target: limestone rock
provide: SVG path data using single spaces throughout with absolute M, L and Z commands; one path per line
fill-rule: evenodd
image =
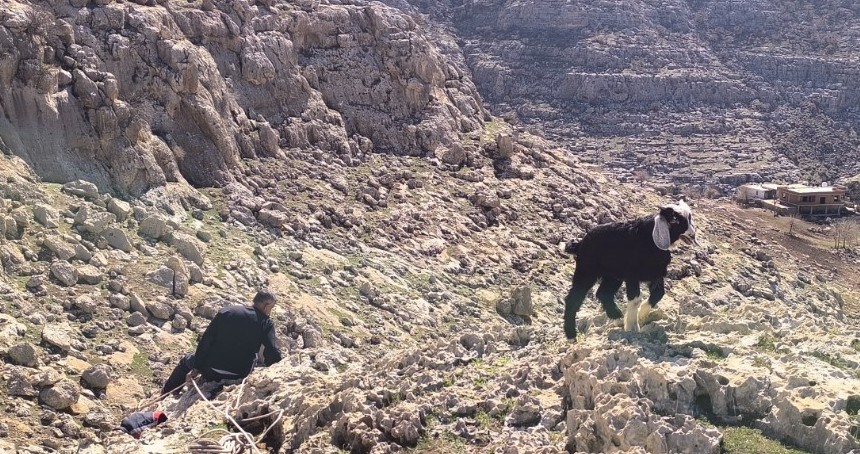
M 147 276 L 150 281 L 158 285 L 172 290 L 174 283 L 175 272 L 171 269 L 166 266 L 161 266 L 155 271 L 148 274 Z
M 506 424 L 517 427 L 527 427 L 537 425 L 541 419 L 541 406 L 539 401 L 532 397 L 524 396 L 517 401 L 511 413 L 506 420 Z
M 134 312 L 127 318 L 127 322 L 128 326 L 133 327 L 143 326 L 146 322 L 146 317 L 140 312 Z
M 204 243 L 189 235 L 182 233 L 174 233 L 171 238 L 170 244 L 184 257 L 189 260 L 198 265 L 202 265 L 203 264 L 206 247 Z
M 114 248 L 126 252 L 130 252 L 133 250 L 133 246 L 126 232 L 122 229 L 115 227 L 110 227 L 105 230 L 104 235 L 107 240 L 109 245 Z
M 35 220 L 45 227 L 53 229 L 59 227 L 59 214 L 56 209 L 55 209 L 49 205 L 43 204 L 35 204 L 33 211 Z
M 172 228 L 167 224 L 167 220 L 161 216 L 157 215 L 151 215 L 142 220 L 139 227 L 139 233 L 143 236 L 156 240 L 164 238 L 172 232 Z
M 63 352 L 69 352 L 72 348 L 72 343 L 71 328 L 67 325 L 49 324 L 44 327 L 41 336 L 43 342 L 56 348 Z
M 146 307 L 148 312 L 154 317 L 161 320 L 168 320 L 172 317 L 174 312 L 173 308 L 169 305 L 165 303 L 156 301 L 146 302 Z
M 81 295 L 75 299 L 75 307 L 80 311 L 86 314 L 94 314 L 98 308 L 97 304 L 91 296 L 87 295 Z
M 85 265 L 77 268 L 78 278 L 78 283 L 92 285 L 96 285 L 102 282 L 103 276 L 102 272 L 97 268 L 91 265 Z
M 83 262 L 89 262 L 93 256 L 92 252 L 84 246 L 80 244 L 74 245 L 74 257 L 79 260 Z M 69 259 L 61 256 L 58 257 L 62 259 L 67 260 Z
M 64 260 L 58 260 L 53 262 L 50 268 L 51 274 L 61 285 L 68 287 L 74 286 L 78 281 L 78 273 L 74 266 L 73 266 L 68 262 Z
M 111 198 L 107 206 L 108 211 L 116 216 L 116 219 L 121 222 L 129 218 L 133 211 L 129 203 L 115 198 Z
M 42 390 L 39 394 L 39 400 L 46 405 L 56 410 L 63 410 L 68 408 L 72 405 L 77 402 L 80 395 L 80 390 L 78 386 L 70 381 L 64 379 Z
M 84 180 L 75 180 L 67 183 L 63 185 L 63 191 L 70 194 L 88 199 L 97 199 L 99 195 L 98 187 L 94 184 Z
M 76 246 L 68 243 L 58 236 L 47 236 L 43 242 L 43 246 L 51 251 L 61 260 L 67 261 L 76 256 Z
M 26 342 L 14 345 L 8 349 L 8 357 L 12 360 L 13 364 L 16 364 L 28 367 L 37 367 L 39 360 L 37 349 L 31 344 Z
M 98 235 L 105 231 L 106 228 L 116 221 L 116 217 L 111 213 L 93 210 L 88 205 L 84 205 L 77 212 L 74 220 L 74 224 L 86 232 Z
M 141 297 L 140 297 L 135 293 L 131 293 L 129 300 L 130 308 L 133 312 L 138 312 L 144 315 L 144 316 L 148 316 L 148 311 Z
M 106 389 L 111 382 L 113 375 L 113 370 L 106 364 L 100 364 L 91 367 L 84 371 L 82 375 L 82 380 L 90 387 L 98 389 Z

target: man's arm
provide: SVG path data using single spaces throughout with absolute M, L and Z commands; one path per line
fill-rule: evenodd
M 271 321 L 266 324 L 264 339 L 263 341 L 264 349 L 263 353 L 265 366 L 269 366 L 278 362 L 281 361 L 282 357 L 274 327 L 274 325 Z
M 218 327 L 222 316 L 220 311 L 210 323 L 204 332 L 199 342 L 195 352 L 195 369 L 199 371 L 203 369 L 207 366 L 209 354 L 218 332 Z

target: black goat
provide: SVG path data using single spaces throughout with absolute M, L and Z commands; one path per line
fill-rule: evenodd
M 688 242 L 695 242 L 695 229 L 690 208 L 683 200 L 675 204 L 664 206 L 656 216 L 650 215 L 630 221 L 599 225 L 587 233 L 581 241 L 568 243 L 563 250 L 576 256 L 576 267 L 573 277 L 573 284 L 565 300 L 564 327 L 566 337 L 570 340 L 576 339 L 576 315 L 589 291 L 597 281 L 602 280 L 595 294 L 609 318 L 618 319 L 624 315 L 614 301 L 616 292 L 625 283 L 628 302 L 624 325 L 625 331 L 639 332 L 640 317 L 643 321 L 664 295 L 664 281 L 671 258 L 669 247 L 681 237 Z M 649 282 L 650 295 L 647 304 L 640 304 L 640 282 Z

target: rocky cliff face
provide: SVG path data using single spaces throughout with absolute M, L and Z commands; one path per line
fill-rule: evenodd
M 438 155 L 450 164 L 459 165 L 467 158 L 458 135 L 480 130 L 485 113 L 467 71 L 444 58 L 414 18 L 380 4 L 322 5 L 313 2 L 271 5 L 249 2 L 206 1 L 201 5 L 162 2 L 159 6 L 131 3 L 63 1 L 45 3 L 7 2 L 0 14 L 0 88 L 3 112 L 0 128 L 4 152 L 21 156 L 47 181 L 65 182 L 85 176 L 102 188 L 138 196 L 167 182 L 189 183 L 196 186 L 222 186 L 235 180 L 240 159 L 284 156 L 281 149 L 315 147 L 347 162 L 371 150 L 418 156 Z
M 582 155 L 629 172 L 637 162 L 664 179 L 691 173 L 701 181 L 719 182 L 719 177 L 753 171 L 768 179 L 795 179 L 830 180 L 857 174 L 857 154 L 851 150 L 851 166 L 824 174 L 811 161 L 826 160 L 828 144 L 819 140 L 785 147 L 780 139 L 788 127 L 807 127 L 788 122 L 777 108 L 789 106 L 802 110 L 804 118 L 825 114 L 831 124 L 821 130 L 823 135 L 839 135 L 842 130 L 856 131 L 858 91 L 856 57 L 851 54 L 859 27 L 856 5 L 835 1 L 806 2 L 666 1 L 531 1 L 413 2 L 433 17 L 451 24 L 460 38 L 476 83 L 497 114 L 508 113 L 535 128 L 583 143 Z M 732 161 L 732 166 L 714 164 L 712 160 Z M 751 156 L 737 156 L 737 150 L 750 150 Z M 595 147 L 595 139 L 610 139 Z M 853 150 L 853 141 L 844 145 Z

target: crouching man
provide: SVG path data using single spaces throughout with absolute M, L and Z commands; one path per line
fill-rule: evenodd
M 263 356 L 265 367 L 279 362 L 282 358 L 272 320 L 269 316 L 276 303 L 275 295 L 263 289 L 255 295 L 252 306 L 236 305 L 223 308 L 213 319 L 200 339 L 195 352 L 184 356 L 163 386 L 162 395 L 176 390 L 184 384 L 200 375 L 205 381 L 240 380 L 246 377 L 252 370 L 257 352 L 264 346 Z

